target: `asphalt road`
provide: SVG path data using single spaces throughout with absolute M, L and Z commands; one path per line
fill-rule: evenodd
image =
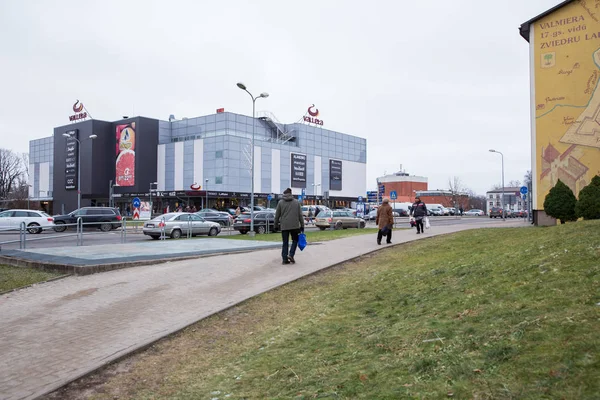
M 76 245 L 76 231 L 67 231 L 63 233 L 58 233 L 51 230 L 38 234 L 26 234 L 26 248 L 70 247 Z M 83 246 L 88 246 L 106 244 L 117 244 L 122 243 L 122 238 L 120 230 L 105 233 L 91 229 L 84 232 Z M 436 226 L 443 226 L 469 224 L 475 223 L 498 222 L 498 219 L 491 219 L 487 217 L 430 217 L 430 222 L 433 229 Z M 19 249 L 19 233 L 14 233 L 0 232 L 0 255 L 2 250 L 12 250 Z M 151 238 L 142 234 L 141 227 L 136 230 L 129 228 L 126 237 L 126 243 L 133 243 L 147 241 L 151 241 Z M 396 218 L 395 228 L 410 228 L 409 221 L 407 217 Z M 231 231 L 226 229 L 218 236 L 238 235 L 238 231 Z M 367 227 L 375 228 L 374 221 L 367 221 Z M 318 229 L 313 226 L 307 226 L 307 232 Z M 528 223 L 526 220 L 522 220 L 524 225 Z M 517 221 L 509 219 L 509 221 Z

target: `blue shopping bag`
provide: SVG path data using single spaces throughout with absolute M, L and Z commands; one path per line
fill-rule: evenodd
M 306 235 L 304 233 L 300 233 L 298 236 L 298 246 L 301 251 L 304 250 L 304 249 L 307 245 Z

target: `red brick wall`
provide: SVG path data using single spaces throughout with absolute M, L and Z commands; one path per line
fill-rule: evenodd
M 410 202 L 414 201 L 415 191 L 427 190 L 427 183 L 417 182 L 384 182 L 385 187 L 385 191 L 384 198 L 390 198 L 390 191 L 396 191 L 398 197 L 397 202 Z

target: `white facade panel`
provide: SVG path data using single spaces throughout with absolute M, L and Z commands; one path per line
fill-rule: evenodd
M 157 150 L 157 191 L 164 191 L 165 189 L 166 171 L 165 173 L 166 144 L 159 144 Z
M 39 163 L 39 174 L 38 195 L 41 197 L 48 197 L 50 188 L 50 162 Z
M 261 187 L 262 185 L 262 170 L 261 166 L 262 154 L 262 148 L 255 145 L 254 150 L 254 193 L 262 193 Z
M 270 192 L 274 194 L 278 194 L 282 193 L 281 186 L 281 151 L 278 149 L 272 149 L 272 154 L 271 158 L 272 162 L 271 169 L 271 188 Z
M 194 154 L 193 177 L 194 183 L 203 187 L 204 187 L 203 165 L 204 159 L 203 160 L 204 148 L 204 139 L 198 139 L 194 141 Z
M 174 169 L 175 173 L 174 180 L 174 190 L 184 190 L 184 142 L 176 142 L 174 148 Z
M 314 156 L 314 181 L 315 187 L 310 189 L 314 189 L 310 193 L 311 195 L 315 195 L 319 196 L 323 194 L 322 175 L 322 156 Z

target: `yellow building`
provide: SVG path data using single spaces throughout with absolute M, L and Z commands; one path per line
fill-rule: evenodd
M 553 222 L 543 211 L 543 203 L 546 195 L 559 179 L 572 189 L 576 196 L 591 181 L 592 177 L 600 173 L 600 92 L 598 85 L 600 81 L 600 0 L 568 0 L 521 25 L 520 33 L 529 43 L 530 51 L 531 107 L 532 173 L 532 205 L 534 220 L 537 224 L 548 224 Z

